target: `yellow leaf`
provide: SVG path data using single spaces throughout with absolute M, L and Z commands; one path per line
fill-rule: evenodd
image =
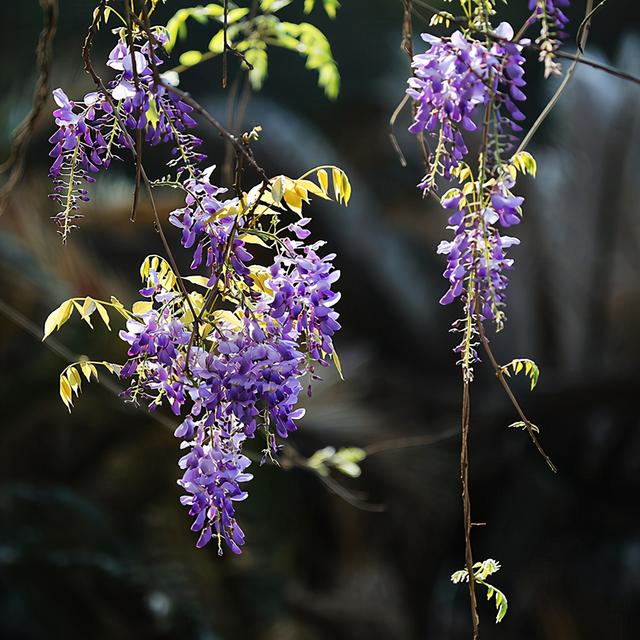
M 319 187 L 313 182 L 309 180 L 305 179 L 300 179 L 297 181 L 297 185 L 298 185 L 315 195 L 324 199 L 330 200 L 328 195 Z
M 111 295 L 110 300 L 111 303 L 117 311 L 124 317 L 128 319 L 129 315 L 126 311 L 123 304 L 115 297 Z
M 242 328 L 242 321 L 232 312 L 228 310 L 217 310 L 212 315 L 216 321 L 221 321 L 228 324 L 232 327 L 237 328 Z
M 73 300 L 67 300 L 52 312 L 49 315 L 45 321 L 44 328 L 43 341 L 55 330 L 60 328 L 70 317 L 73 309 Z
M 341 202 L 342 188 L 342 182 L 341 173 L 338 168 L 334 167 L 332 170 L 332 178 L 334 187 L 334 191 L 335 197 L 338 202 Z
M 283 180 L 281 175 L 273 180 L 271 188 L 271 195 L 275 204 L 280 204 L 283 196 L 284 188 Z
M 328 175 L 326 169 L 321 169 L 317 171 L 317 177 L 323 192 L 327 195 L 329 185 L 328 180 Z
M 78 311 L 82 319 L 93 329 L 93 326 L 90 319 L 90 315 L 95 311 L 95 303 L 90 297 L 86 297 L 82 305 L 80 305 L 75 299 L 73 302 L 74 306 Z
M 203 276 L 194 275 L 192 276 L 187 276 L 183 277 L 183 280 L 186 280 L 195 284 L 203 287 L 208 288 L 209 279 Z
M 72 366 L 67 369 L 67 377 L 70 383 L 72 390 L 78 395 L 82 383 L 81 378 L 77 370 Z
M 351 185 L 346 175 L 343 172 L 343 185 L 344 191 L 343 190 L 344 199 L 344 203 L 346 207 L 349 202 L 351 194 L 352 188 L 351 190 Z
M 254 244 L 262 246 L 268 249 L 268 245 L 258 236 L 251 234 L 244 234 L 240 236 L 239 235 L 239 239 L 248 244 Z
M 106 309 L 102 304 L 97 301 L 95 301 L 96 308 L 101 318 L 110 332 L 111 328 L 110 325 L 110 321 L 108 313 Z
M 85 377 L 89 383 L 91 381 L 92 369 L 92 365 L 86 360 L 80 360 L 79 365 L 81 370 Z
M 143 315 L 152 309 L 153 305 L 153 301 L 138 301 L 133 304 L 132 309 L 133 313 L 138 316 Z
M 271 275 L 269 271 L 264 267 L 256 265 L 252 265 L 250 268 L 250 276 L 253 280 L 256 286 L 256 289 L 264 293 L 268 294 L 272 294 L 274 292 L 267 286 L 266 281 L 270 279 Z
M 332 358 L 337 371 L 338 371 L 340 378 L 344 381 L 343 373 L 342 372 L 341 363 L 337 352 L 334 347 L 332 355 Z
M 67 378 L 61 374 L 59 384 L 59 392 L 62 399 L 67 408 L 71 413 L 72 399 L 73 396 L 71 387 Z
M 302 210 L 302 199 L 299 194 L 292 190 L 287 190 L 284 194 L 284 199 L 287 204 L 291 210 L 300 215 Z

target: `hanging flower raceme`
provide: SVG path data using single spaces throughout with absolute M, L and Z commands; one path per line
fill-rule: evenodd
M 426 131 L 434 139 L 434 148 L 429 157 L 429 170 L 419 185 L 425 192 L 435 188 L 438 175 L 450 180 L 454 171 L 469 152 L 463 132 L 475 131 L 483 115 L 481 107 L 495 106 L 495 118 L 492 123 L 496 130 L 493 139 L 495 157 L 506 150 L 511 142 L 511 132 L 521 131 L 516 122 L 525 118 L 515 103 L 526 99 L 521 89 L 524 83 L 522 47 L 527 42 L 511 43 L 514 33 L 510 25 L 502 22 L 494 32 L 498 39 L 489 49 L 483 42 L 470 39 L 458 30 L 448 38 L 438 38 L 425 33 L 421 37 L 432 46 L 426 53 L 416 55 L 412 64 L 414 75 L 409 79 L 407 93 L 417 104 L 415 119 L 409 131 L 416 134 Z
M 297 214 L 311 192 L 329 200 L 329 185 L 326 169 L 316 169 L 319 185 L 306 178 L 294 180 L 281 176 L 272 180 L 270 188 L 257 187 L 238 198 L 224 199 L 225 190 L 210 183 L 213 168 L 202 171 L 197 178 L 185 177 L 178 183 L 185 193 L 185 206 L 170 213 L 169 220 L 181 230 L 182 247 L 194 251 L 190 276 L 181 279 L 161 256 L 148 256 L 141 268 L 143 298 L 128 311 L 115 298 L 107 303 L 86 298 L 80 306 L 69 300 L 50 315 L 45 334 L 64 323 L 76 307 L 86 319 L 97 309 L 102 316 L 110 306 L 126 318 L 126 327 L 118 334 L 127 347 L 127 361 L 121 366 L 99 362 L 129 383 L 123 398 L 154 411 L 165 405 L 181 420 L 175 432 L 183 452 L 178 465 L 184 472 L 178 483 L 186 493 L 181 499 L 193 518 L 192 530 L 199 533 L 198 548 L 215 539 L 221 553 L 223 543 L 236 554 L 240 552 L 245 536 L 236 519 L 236 505 L 247 497 L 249 458 L 242 453 L 244 446 L 262 432 L 265 439 L 264 455 L 277 456 L 281 441 L 297 428 L 305 410 L 299 406 L 303 379 L 318 379 L 318 366 L 326 367 L 331 357 L 339 366 L 332 339 L 340 326 L 334 306 L 340 298 L 334 287 L 340 273 L 333 267 L 334 254 L 321 255 L 322 242 L 308 243 L 308 217 L 285 226 L 280 222 L 290 205 Z M 332 167 L 334 194 L 346 204 L 351 189 L 344 173 Z M 61 393 L 67 405 L 72 405 L 65 389 L 79 390 L 77 370 L 72 366 L 61 376 Z M 251 242 L 273 254 L 271 266 L 258 265 L 246 246 Z M 93 364 L 78 363 L 79 368 L 86 366 L 91 379 Z
M 262 431 L 265 439 L 264 456 L 277 456 L 281 441 L 296 429 L 305 411 L 299 404 L 303 381 L 318 379 L 318 366 L 327 366 L 330 357 L 340 369 L 332 338 L 340 327 L 334 307 L 340 296 L 333 288 L 340 275 L 333 265 L 334 254 L 321 255 L 322 242 L 309 243 L 308 218 L 302 218 L 302 208 L 313 196 L 348 204 L 351 188 L 346 175 L 336 167 L 320 167 L 295 180 L 282 175 L 254 186 L 247 194 L 238 189 L 237 197 L 226 197 L 226 189 L 211 184 L 212 167 L 205 169 L 191 109 L 158 74 L 166 33 L 155 29 L 150 42 L 145 33 L 117 30 L 118 40 L 106 63 L 117 75 L 105 85 L 105 90 L 88 94 L 82 102 L 72 102 L 60 88 L 54 92 L 57 131 L 52 137 L 54 197 L 64 208 L 56 217 L 65 240 L 88 196 L 85 185 L 124 150 L 132 151 L 141 144 L 169 144 L 169 175 L 151 186 L 169 186 L 184 191 L 184 205 L 168 214 L 169 222 L 181 231 L 181 246 L 191 253 L 191 274 L 183 278 L 162 256 L 147 256 L 140 271 L 143 282 L 140 300 L 127 310 L 115 297 L 108 302 L 88 298 L 67 300 L 45 322 L 45 337 L 65 323 L 76 309 L 87 323 L 95 311 L 109 328 L 109 308 L 124 317 L 127 325 L 118 335 L 126 345 L 127 358 L 123 365 L 84 361 L 68 366 L 60 376 L 60 394 L 69 409 L 82 384 L 81 373 L 90 381 L 101 365 L 128 383 L 123 398 L 155 412 L 165 405 L 180 420 L 174 435 L 180 440 L 182 477 L 178 481 L 201 548 L 215 538 L 221 553 L 223 544 L 237 554 L 244 543 L 244 534 L 236 520 L 236 504 L 248 497 L 244 485 L 251 479 L 244 447 Z M 258 264 L 249 245 L 270 256 L 265 264 Z M 296 223 L 283 222 L 289 211 L 299 215 Z
M 477 358 L 477 321 L 491 320 L 499 331 L 503 325 L 508 273 L 514 264 L 507 251 L 520 241 L 504 232 L 520 221 L 523 199 L 512 193 L 518 172 L 535 174 L 535 160 L 525 152 L 508 157 L 525 116 L 517 105 L 527 98 L 522 90 L 525 85 L 523 48 L 528 40 L 514 41 L 514 30 L 504 21 L 485 38 L 475 37 L 475 28 L 466 33 L 457 30 L 449 38 L 423 37 L 431 46 L 427 52 L 414 57 L 413 65 L 414 75 L 409 80 L 408 94 L 416 103 L 415 119 L 410 129 L 413 133 L 427 132 L 434 141 L 429 158 L 429 171 L 418 186 L 426 192 L 436 188 L 437 177 L 460 182 L 460 187 L 448 190 L 441 199 L 442 206 L 449 211 L 448 227 L 454 238 L 439 243 L 438 252 L 446 256 L 447 264 L 444 274 L 449 286 L 440 301 L 444 305 L 460 300 L 464 316 L 453 324 L 452 331 L 462 334 L 461 343 L 453 350 L 458 353 L 467 381 L 472 378 L 472 364 Z M 465 160 L 468 153 L 468 135 L 481 128 L 478 138 L 480 150 L 477 174 L 475 178 Z
M 443 274 L 451 286 L 440 300 L 441 304 L 449 304 L 459 297 L 465 298 L 471 290 L 473 297 L 471 312 L 496 322 L 498 327 L 502 327 L 505 292 L 508 282 L 505 272 L 512 268 L 513 260 L 506 257 L 505 250 L 520 243 L 518 239 L 500 233 L 499 227 L 506 228 L 519 223 L 523 198 L 513 196 L 510 189 L 514 182 L 508 176 L 492 184 L 485 205 L 479 211 L 474 196 L 468 198 L 458 189 L 451 190 L 442 198 L 442 205 L 452 212 L 448 219 L 449 227 L 454 233 L 454 240 L 440 242 L 437 253 L 447 255 L 447 268 Z
M 195 177 L 199 174 L 198 164 L 206 158 L 198 149 L 202 141 L 188 131 L 196 126 L 196 122 L 191 116 L 192 108 L 154 78 L 154 71 L 163 63 L 157 52 L 166 42 L 166 36 L 162 30 L 155 30 L 153 47 L 144 34 L 136 33 L 132 52 L 121 29 L 119 40 L 109 56 L 106 64 L 117 72 L 117 76 L 106 84 L 107 94 L 100 91 L 87 94 L 82 101 L 71 101 L 62 89 L 54 90 L 53 95 L 58 108 L 53 113 L 58 129 L 49 140 L 54 145 L 50 155 L 54 159 L 50 173 L 55 188 L 51 197 L 63 207 L 53 218 L 59 224 L 64 241 L 76 224 L 81 204 L 89 200 L 86 184 L 94 182 L 96 174 L 102 169 L 108 169 L 112 160 L 124 149 L 133 150 L 137 130 L 143 131 L 145 140 L 149 145 L 171 144 L 171 157 L 167 166 Z
M 559 74 L 561 70 L 555 54 L 562 41 L 566 36 L 565 29 L 569 21 L 562 9 L 570 5 L 570 0 L 529 0 L 528 9 L 534 12 L 533 19 L 540 21 L 540 34 L 536 40 L 539 50 L 539 60 L 544 63 L 545 77 L 555 74 Z

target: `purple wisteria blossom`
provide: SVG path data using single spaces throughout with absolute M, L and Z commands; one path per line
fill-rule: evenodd
M 180 440 L 181 503 L 188 508 L 199 548 L 215 540 L 221 554 L 223 545 L 239 554 L 246 538 L 236 519 L 236 505 L 247 497 L 250 460 L 243 452 L 245 445 L 262 433 L 265 439 L 263 454 L 273 458 L 305 413 L 299 402 L 304 383 L 319 378 L 317 368 L 336 358 L 332 340 L 340 326 L 335 306 L 340 296 L 333 288 L 340 275 L 333 265 L 335 254 L 321 255 L 322 242 L 308 243 L 307 217 L 287 226 L 280 221 L 286 210 L 265 186 L 231 197 L 210 182 L 214 167 L 205 168 L 191 108 L 158 79 L 159 55 L 167 37 L 163 30 L 154 31 L 153 46 L 144 33 L 135 32 L 132 45 L 124 30 L 117 30 L 118 40 L 106 63 L 116 74 L 103 91 L 88 93 L 82 101 L 71 101 L 61 88 L 54 91 L 56 131 L 51 138 L 53 197 L 63 208 L 55 217 L 65 240 L 88 197 L 86 186 L 122 152 L 133 152 L 140 140 L 149 145 L 169 144 L 171 175 L 158 182 L 184 191 L 184 205 L 168 213 L 169 222 L 179 230 L 181 246 L 191 254 L 190 276 L 183 278 L 158 256 L 150 256 L 141 269 L 144 284 L 139 293 L 144 297 L 129 310 L 112 303 L 128 320 L 119 337 L 127 346 L 127 360 L 118 372 L 128 386 L 122 396 L 128 401 L 145 406 L 152 412 L 166 405 L 180 421 L 174 435 Z M 255 263 L 251 244 L 271 250 L 272 262 L 265 267 Z M 348 181 L 335 167 L 332 172 L 335 190 L 347 202 Z M 308 203 L 308 189 L 301 186 L 294 196 Z M 259 199 L 271 193 L 273 208 L 266 207 Z M 257 206 L 271 220 L 263 229 Z M 188 291 L 192 284 L 205 290 Z
M 469 151 L 462 132 L 476 130 L 485 109 L 490 102 L 496 106 L 494 124 L 496 128 L 492 153 L 496 158 L 509 147 L 513 133 L 522 131 L 518 123 L 525 117 L 515 103 L 526 99 L 521 89 L 524 85 L 522 46 L 528 42 L 511 43 L 514 33 L 509 23 L 501 23 L 493 32 L 500 38 L 489 48 L 480 41 L 468 39 L 458 30 L 448 38 L 439 38 L 425 33 L 421 37 L 432 46 L 426 53 L 415 55 L 412 66 L 415 74 L 409 79 L 407 93 L 417 104 L 416 117 L 409 130 L 415 134 L 425 131 L 434 138 L 434 148 L 429 157 L 430 169 L 419 185 L 425 192 L 434 189 L 438 175 L 450 180 L 454 171 Z
M 240 212 L 237 199 L 223 200 L 225 190 L 210 184 L 211 168 L 195 179 L 184 179 L 185 206 L 170 213 L 170 222 L 180 229 L 183 248 L 194 251 L 191 269 L 204 274 L 209 288 L 225 291 L 229 302 L 237 295 L 243 301 L 232 310 L 212 310 L 205 316 L 213 328 L 204 341 L 193 336 L 194 324 L 186 325 L 178 318 L 186 312 L 183 298 L 152 270 L 141 294 L 152 302 L 154 307 L 137 318 L 130 319 L 120 336 L 129 346 L 129 358 L 120 375 L 131 382 L 124 396 L 131 401 L 146 403 L 152 411 L 165 402 L 182 421 L 175 433 L 186 451 L 179 463 L 185 473 L 178 483 L 187 493 L 182 499 L 194 520 L 192 530 L 201 533 L 196 546 L 204 546 L 213 538 L 238 554 L 245 538 L 235 516 L 235 505 L 248 495 L 241 485 L 252 478 L 246 471 L 250 460 L 241 453 L 245 443 L 263 430 L 266 438 L 266 455 L 276 455 L 280 441 L 294 431 L 305 410 L 298 406 L 303 377 L 317 378 L 316 365 L 326 366 L 334 351 L 332 338 L 340 326 L 334 306 L 341 296 L 332 289 L 340 274 L 333 266 L 334 255 L 319 255 L 323 242 L 306 245 L 308 219 L 303 218 L 285 228 L 279 238 L 279 249 L 270 268 L 257 268 L 241 237 L 246 215 Z M 256 276 L 262 285 L 254 286 Z
M 473 206 L 459 190 L 453 190 L 443 198 L 442 205 L 451 212 L 448 219 L 449 227 L 454 233 L 454 240 L 440 242 L 437 253 L 447 255 L 447 267 L 443 275 L 449 281 L 450 287 L 440 300 L 441 304 L 450 304 L 458 297 L 472 295 L 474 306 L 471 310 L 472 314 L 480 313 L 482 317 L 494 321 L 500 328 L 504 315 L 503 308 L 508 280 L 505 272 L 512 268 L 513 260 L 506 257 L 505 250 L 520 243 L 518 239 L 500 233 L 500 228 L 507 228 L 519 223 L 523 198 L 514 196 L 510 191 L 513 181 L 507 176 L 492 186 L 489 204 L 477 216 Z
M 202 141 L 188 131 L 197 125 L 191 114 L 192 108 L 154 79 L 153 66 L 158 67 L 163 63 L 155 49 L 159 48 L 167 41 L 164 32 L 156 30 L 154 47 L 139 34 L 131 53 L 123 32 L 108 58 L 107 65 L 118 73 L 107 85 L 108 96 L 100 91 L 87 94 L 82 101 L 72 102 L 61 88 L 54 90 L 53 95 L 58 108 L 53 112 L 58 129 L 50 139 L 53 148 L 50 154 L 53 159 L 50 175 L 55 186 L 51 197 L 63 207 L 53 218 L 61 228 L 61 234 L 65 240 L 78 218 L 81 204 L 89 199 L 86 184 L 95 182 L 95 174 L 108 167 L 123 149 L 132 149 L 136 132 L 142 129 L 146 143 L 153 145 L 167 143 L 171 145 L 171 156 L 168 166 L 196 178 L 200 171 L 198 166 L 206 157 L 197 150 Z

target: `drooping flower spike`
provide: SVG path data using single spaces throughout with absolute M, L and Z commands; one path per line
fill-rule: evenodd
M 108 169 L 113 159 L 118 159 L 123 149 L 131 149 L 136 131 L 143 130 L 146 143 L 154 146 L 163 143 L 171 144 L 169 167 L 196 177 L 200 173 L 199 164 L 207 158 L 198 150 L 201 140 L 189 132 L 197 123 L 191 116 L 192 108 L 154 79 L 151 63 L 152 56 L 156 67 L 163 65 L 158 51 L 167 40 L 163 30 L 155 30 L 153 46 L 141 34 L 137 34 L 131 53 L 124 33 L 121 29 L 118 42 L 109 55 L 106 65 L 118 72 L 116 77 L 107 83 L 108 96 L 99 91 L 87 94 L 82 101 L 76 102 L 70 100 L 62 89 L 56 89 L 53 94 L 58 107 L 54 112 L 58 129 L 49 140 L 54 145 L 50 155 L 54 160 L 49 173 L 55 186 L 51 197 L 63 207 L 54 217 L 65 241 L 79 217 L 81 204 L 89 200 L 86 185 L 95 181 L 95 176 L 100 170 Z M 137 71 L 137 87 L 133 67 Z
M 427 53 L 415 55 L 412 66 L 415 74 L 409 79 L 407 93 L 417 104 L 416 117 L 409 130 L 415 134 L 425 131 L 433 141 L 433 149 L 429 158 L 429 170 L 418 186 L 425 191 L 434 190 L 438 176 L 451 181 L 453 171 L 468 154 L 465 132 L 475 131 L 483 118 L 485 109 L 490 102 L 494 109 L 493 163 L 497 162 L 500 154 L 508 151 L 514 134 L 522 130 L 517 123 L 525 117 L 515 103 L 526 99 L 522 90 L 524 79 L 522 48 L 527 42 L 511 43 L 514 33 L 509 23 L 501 23 L 494 32 L 499 39 L 489 47 L 477 40 L 470 40 L 459 31 L 454 32 L 450 38 L 440 38 L 425 33 L 421 37 L 431 45 Z
M 324 254 L 322 241 L 310 242 L 309 220 L 301 214 L 311 195 L 348 204 L 351 187 L 345 174 L 336 167 L 319 168 L 294 181 L 282 175 L 233 198 L 210 181 L 214 167 L 204 168 L 191 107 L 154 78 L 154 67 L 160 66 L 164 33 L 156 30 L 153 47 L 142 33 L 136 33 L 131 48 L 122 29 L 106 64 L 117 73 L 107 84 L 107 94 L 92 92 L 80 102 L 71 101 L 61 89 L 54 91 L 56 132 L 52 137 L 54 198 L 64 208 L 56 217 L 65 240 L 79 215 L 80 204 L 89 200 L 85 184 L 131 148 L 137 131 L 150 146 L 166 143 L 169 148 L 168 168 L 174 173 L 157 183 L 182 190 L 185 204 L 169 213 L 169 222 L 180 231 L 181 246 L 191 254 L 190 275 L 181 279 L 164 258 L 150 255 L 142 264 L 142 298 L 128 311 L 119 301 L 67 300 L 49 316 L 45 325 L 45 336 L 65 323 L 76 308 L 87 322 L 96 310 L 107 324 L 109 307 L 126 318 L 126 327 L 118 335 L 126 345 L 128 358 L 123 365 L 84 361 L 67 367 L 60 378 L 60 394 L 69 408 L 81 385 L 80 371 L 88 380 L 97 376 L 97 364 L 119 374 L 128 385 L 123 398 L 154 411 L 165 405 L 180 420 L 175 432 L 181 447 L 179 486 L 185 491 L 180 502 L 188 508 L 199 548 L 215 540 L 221 554 L 224 546 L 239 554 L 246 538 L 236 519 L 236 505 L 247 497 L 250 460 L 242 451 L 261 431 L 265 438 L 264 456 L 276 457 L 282 440 L 297 429 L 304 412 L 299 401 L 303 390 L 332 359 L 340 367 L 332 341 L 340 326 L 335 305 L 340 298 L 334 287 L 341 273 L 333 266 L 334 254 Z M 272 257 L 264 266 L 256 262 L 251 245 Z M 299 216 L 293 224 L 286 219 L 289 209 Z

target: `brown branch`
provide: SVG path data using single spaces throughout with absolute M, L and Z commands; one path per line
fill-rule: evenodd
M 363 511 L 374 512 L 381 512 L 386 510 L 386 506 L 381 504 L 374 504 L 369 502 L 346 488 L 329 475 L 324 475 L 317 470 L 309 466 L 307 459 L 303 456 L 289 443 L 284 447 L 280 461 L 280 465 L 283 470 L 289 470 L 296 468 L 312 473 L 316 477 L 333 493 L 352 506 Z
M 142 161 L 142 130 L 138 128 L 136 132 L 135 145 L 135 176 L 134 191 L 130 216 L 130 221 L 134 223 L 139 195 L 141 177 Z M 127 25 L 126 34 L 127 41 L 132 61 L 132 68 L 134 83 L 136 91 L 140 90 L 140 82 L 136 60 L 134 54 L 134 47 L 131 16 L 131 10 L 129 6 L 129 1 L 125 0 L 124 4 Z M 136 109 L 139 118 L 142 111 L 142 106 Z
M 473 569 L 473 557 L 471 539 L 472 525 L 469 479 L 469 452 L 468 447 L 470 420 L 470 393 L 469 382 L 463 374 L 462 426 L 461 450 L 460 459 L 460 473 L 462 488 L 465 546 L 465 563 L 469 578 L 468 584 L 469 588 L 470 606 L 473 634 L 473 640 L 477 640 L 479 636 L 479 618 L 477 610 L 477 600 L 475 588 L 475 577 Z
M 96 85 L 100 89 L 112 108 L 114 115 L 135 159 L 137 158 L 137 154 L 134 141 L 126 129 L 122 120 L 118 114 L 117 106 L 102 80 L 93 67 L 91 60 L 91 50 L 96 29 L 106 7 L 106 0 L 100 0 L 98 7 L 85 38 L 82 50 L 82 57 L 85 71 L 90 75 Z M 141 162 L 140 165 L 140 173 L 144 182 L 152 207 L 156 229 L 159 234 L 170 264 L 175 274 L 180 289 L 195 320 L 194 332 L 198 330 L 198 317 L 181 275 L 174 256 L 162 227 L 153 192 L 151 182 Z
M 549 115 L 566 89 L 576 70 L 587 42 L 593 5 L 593 0 L 586 0 L 585 20 L 583 21 L 585 25 L 580 34 L 577 44 L 579 51 L 570 67 L 567 71 L 560 85 L 532 126 L 520 144 L 514 155 L 516 155 L 525 149 L 539 128 Z
M 228 38 L 228 0 L 224 0 L 223 9 L 223 39 L 222 80 L 222 88 L 226 90 L 228 81 L 228 59 L 227 54 L 229 49 Z
M 62 358 L 68 364 L 73 364 L 79 362 L 83 356 L 76 355 L 55 337 L 50 336 L 42 343 L 43 335 L 41 328 L 4 300 L 0 299 L 0 313 L 28 333 L 51 351 Z M 169 429 L 173 432 L 177 425 L 167 416 L 158 412 L 151 413 L 138 404 L 132 404 L 136 409 L 142 412 L 153 421 Z M 98 377 L 97 382 L 120 400 L 119 407 L 123 407 L 121 395 L 124 390 L 108 378 Z
M 557 473 L 557 469 L 542 447 L 535 433 L 535 426 L 527 417 L 510 387 L 509 383 L 507 382 L 503 368 L 499 365 L 493 353 L 483 327 L 482 322 L 478 319 L 477 324 L 482 345 L 486 353 L 498 379 L 513 405 L 521 420 L 524 424 L 533 443 L 548 465 L 554 473 Z
M 40 0 L 43 16 L 43 27 L 40 33 L 36 50 L 36 57 L 39 70 L 39 74 L 33 96 L 31 109 L 29 113 L 16 129 L 13 135 L 9 157 L 0 166 L 0 173 L 10 172 L 8 179 L 0 190 L 0 216 L 4 212 L 9 197 L 24 175 L 24 166 L 27 147 L 32 136 L 35 125 L 48 100 L 50 88 L 49 81 L 52 63 L 52 44 L 56 32 L 58 19 L 58 0 Z

